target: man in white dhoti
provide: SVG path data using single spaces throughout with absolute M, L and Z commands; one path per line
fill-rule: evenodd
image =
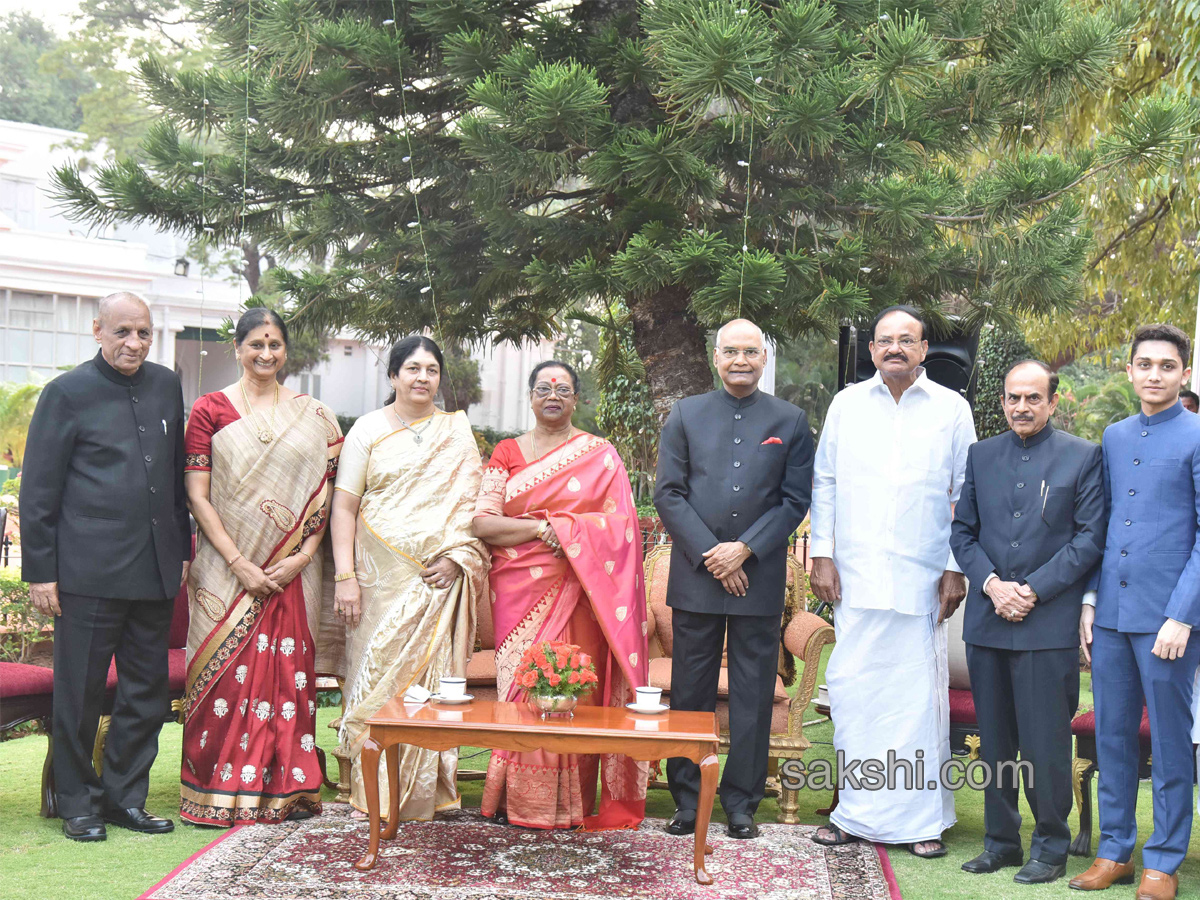
M 930 381 L 921 365 L 929 348 L 919 310 L 908 306 L 885 309 L 872 324 L 870 351 L 878 373 L 871 380 L 852 385 L 835 396 L 825 420 L 815 461 L 812 507 L 812 589 L 820 600 L 833 604 L 837 641 L 826 672 L 839 766 L 839 805 L 813 839 L 829 846 L 861 839 L 907 846 L 916 855 L 929 858 L 946 854 L 941 832 L 955 823 L 953 795 L 939 780 L 941 765 L 950 758 L 947 643 L 944 622 L 965 598 L 966 582 L 949 550 L 953 507 L 965 478 L 967 448 L 976 438 L 970 407 L 958 393 Z M 858 780 L 864 773 L 854 765 L 873 759 L 887 766 L 890 752 L 897 761 L 894 781 L 879 788 Z

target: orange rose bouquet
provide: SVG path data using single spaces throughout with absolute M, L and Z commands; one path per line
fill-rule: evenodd
M 592 659 L 577 645 L 559 641 L 542 641 L 531 646 L 523 654 L 515 675 L 516 683 L 524 689 L 529 697 L 554 697 L 577 698 L 592 690 L 598 682 Z

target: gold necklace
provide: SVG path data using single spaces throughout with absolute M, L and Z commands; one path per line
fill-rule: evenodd
M 255 426 L 259 428 L 258 435 L 259 440 L 264 443 L 269 443 L 275 439 L 275 411 L 279 397 L 279 383 L 275 381 L 273 402 L 270 413 L 270 427 L 259 423 L 258 415 L 251 404 L 244 385 L 244 381 L 239 378 L 239 385 L 243 399 L 250 415 L 254 422 Z
M 530 439 L 532 448 L 534 452 L 535 461 L 541 459 L 541 454 L 537 445 L 535 436 L 536 426 L 530 432 Z M 572 424 L 568 429 L 568 436 L 563 443 L 563 445 L 570 440 L 573 435 L 574 427 Z

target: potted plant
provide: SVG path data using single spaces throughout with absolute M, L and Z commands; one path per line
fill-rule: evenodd
M 531 707 L 544 717 L 553 713 L 572 713 L 580 697 L 594 688 L 598 681 L 590 655 L 582 652 L 580 646 L 560 641 L 543 641 L 534 644 L 524 652 L 515 675 L 517 684 L 524 688 Z

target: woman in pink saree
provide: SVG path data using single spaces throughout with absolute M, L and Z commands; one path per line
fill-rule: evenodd
M 536 366 L 530 378 L 531 402 L 537 425 L 530 433 L 499 443 L 485 470 L 474 525 L 475 534 L 492 546 L 490 597 L 495 628 L 498 693 L 502 700 L 523 701 L 525 692 L 512 678 L 524 651 L 535 641 L 560 640 L 579 645 L 592 658 L 600 683 L 580 702 L 620 707 L 633 700 L 635 687 L 647 684 L 647 626 L 640 534 L 628 477 L 617 452 L 608 441 L 575 429 L 570 421 L 578 399 L 578 378 L 570 366 L 552 360 Z M 648 765 L 620 755 L 588 755 L 495 751 L 491 757 L 482 802 L 483 815 L 530 828 L 634 829 L 644 817 Z M 600 795 L 597 808 L 596 787 L 599 775 Z

